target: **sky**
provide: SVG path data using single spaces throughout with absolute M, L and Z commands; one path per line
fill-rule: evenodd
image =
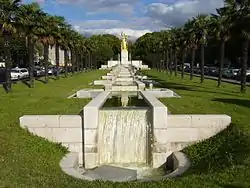
M 24 3 L 38 2 L 43 10 L 48 13 L 54 15 L 64 16 L 69 23 L 78 31 L 86 35 L 107 33 L 110 34 L 119 35 L 122 31 L 131 37 L 135 39 L 149 32 L 157 31 L 168 28 L 181 25 L 190 18 L 202 13 L 215 13 L 216 9 L 223 6 L 223 0 L 24 0 Z

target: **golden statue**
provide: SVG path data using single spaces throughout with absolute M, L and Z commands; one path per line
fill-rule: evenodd
M 127 45 L 127 35 L 126 34 L 122 32 L 121 34 L 122 38 L 121 46 L 121 50 L 126 50 L 127 51 L 128 50 Z

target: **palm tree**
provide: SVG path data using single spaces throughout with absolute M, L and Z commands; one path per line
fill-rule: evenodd
M 176 32 L 177 32 L 177 40 L 179 48 L 179 52 L 181 59 L 181 77 L 183 80 L 184 76 L 184 66 L 186 54 L 187 48 L 187 38 L 185 30 L 183 28 L 179 28 Z
M 164 59 L 166 71 L 168 74 L 169 68 L 169 57 L 170 41 L 170 35 L 169 31 L 165 31 L 167 32 L 164 32 L 163 38 L 164 52 Z
M 190 71 L 190 80 L 193 80 L 194 66 L 196 53 L 197 47 L 197 41 L 196 32 L 195 28 L 196 30 L 194 23 L 195 23 L 195 19 L 193 18 L 192 20 L 188 20 L 184 26 L 184 29 L 187 35 L 187 43 L 188 47 L 191 51 L 191 58 L 192 56 Z
M 38 39 L 36 35 L 35 36 L 36 31 L 34 31 L 38 28 L 44 27 L 43 26 L 43 19 L 45 14 L 40 8 L 38 3 L 31 3 L 33 4 L 29 4 L 20 6 L 19 12 L 18 15 L 19 19 L 19 23 L 22 24 L 22 28 L 24 32 L 27 37 L 28 53 L 29 70 L 30 80 L 30 87 L 33 88 L 34 86 L 34 45 Z
M 62 28 L 66 25 L 64 17 L 58 16 L 54 16 L 52 17 L 51 18 L 52 28 L 51 30 L 53 38 L 54 36 L 55 43 L 55 47 L 56 63 L 56 78 L 59 79 L 59 74 L 60 58 L 59 54 L 60 52 L 60 47 L 63 42 L 62 39 L 63 41 L 62 31 L 61 33 Z
M 45 14 L 42 20 L 43 21 L 42 25 L 44 26 L 37 30 L 36 29 L 37 33 L 36 35 L 40 38 L 39 39 L 42 43 L 44 47 L 44 53 L 43 55 L 44 59 L 45 75 L 45 83 L 48 83 L 48 77 L 49 55 L 49 46 L 52 46 L 55 42 L 54 43 L 54 38 L 52 34 L 51 33 L 51 28 L 53 27 L 51 19 L 52 17 L 48 15 Z
M 197 31 L 196 35 L 198 38 L 200 46 L 201 52 L 201 62 L 200 64 L 201 78 L 200 82 L 203 83 L 204 81 L 204 73 L 205 57 L 205 46 L 207 42 L 208 33 L 208 29 L 210 18 L 209 16 L 205 15 L 198 15 L 195 19 L 195 24 L 194 22 L 195 30 Z
M 177 76 L 177 63 L 178 65 L 177 52 L 179 47 L 178 44 L 178 35 L 177 37 L 178 33 L 177 28 L 173 28 L 171 31 L 171 37 L 172 49 L 172 53 L 174 53 L 170 56 L 172 56 L 172 62 L 174 62 L 175 76 Z M 170 66 L 172 66 L 171 64 Z
M 63 50 L 64 50 L 64 66 L 65 72 L 65 76 L 66 78 L 68 73 L 69 57 L 69 43 L 70 31 L 71 33 L 70 28 L 72 27 L 68 24 L 64 24 L 66 25 L 61 29 L 62 41 L 61 45 Z
M 11 84 L 11 80 L 10 73 L 12 65 L 11 60 L 11 55 L 9 43 L 10 41 L 11 35 L 16 32 L 17 22 L 16 24 L 17 12 L 18 11 L 20 4 L 21 0 L 4 0 L 6 1 L 1 1 L 0 8 L 0 30 L 4 40 L 4 49 L 5 69 L 5 80 L 4 87 L 6 92 L 8 93 L 12 91 Z
M 238 31 L 239 35 L 243 38 L 244 41 L 242 45 L 242 59 L 243 59 L 241 63 L 242 63 L 241 70 L 241 92 L 244 93 L 246 92 L 246 75 L 248 63 L 248 55 L 250 36 L 250 26 L 249 28 L 250 20 L 250 4 L 249 0 L 234 1 L 230 0 L 226 0 L 225 2 L 232 12 L 232 15 L 235 21 L 235 27 Z
M 219 87 L 221 86 L 222 76 L 222 72 L 224 65 L 225 49 L 225 45 L 227 41 L 228 41 L 230 37 L 230 33 L 233 25 L 232 19 L 230 15 L 231 15 L 231 9 L 227 7 L 222 7 L 224 8 L 217 9 L 217 14 L 212 14 L 212 21 L 211 23 L 212 33 L 216 33 L 215 34 L 220 41 L 220 62 L 219 73 L 218 82 L 217 86 Z

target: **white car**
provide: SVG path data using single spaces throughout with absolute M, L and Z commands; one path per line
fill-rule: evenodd
M 11 80 L 18 80 L 23 78 L 27 78 L 29 75 L 28 69 L 24 68 L 15 68 L 11 70 Z

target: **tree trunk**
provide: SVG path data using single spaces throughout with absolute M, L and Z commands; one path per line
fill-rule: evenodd
M 73 48 L 71 50 L 71 56 L 72 70 L 72 74 L 76 73 L 75 72 L 75 52 Z
M 67 49 L 64 49 L 64 65 L 65 73 L 65 77 L 67 77 L 68 69 L 68 64 L 69 60 L 68 51 Z
M 56 43 L 55 51 L 56 61 L 56 78 L 59 79 L 59 65 L 60 59 L 59 55 L 60 51 L 59 53 L 60 47 L 58 43 Z
M 80 72 L 81 65 L 81 61 L 80 54 L 78 51 L 77 56 L 77 71 Z
M 49 52 L 49 44 L 44 44 L 44 57 L 45 71 L 45 83 L 48 83 L 48 66 Z
M 182 56 L 182 66 L 181 79 L 184 79 L 184 65 L 185 61 L 184 63 L 185 59 L 185 52 L 186 54 L 185 49 L 183 49 Z
M 172 77 L 172 69 L 173 55 L 173 51 L 171 47 L 170 52 L 170 63 L 169 64 L 170 74 Z
M 83 70 L 84 65 L 83 64 L 84 60 L 83 62 L 83 52 L 80 52 L 79 56 L 80 58 L 80 72 L 84 71 Z
M 192 50 L 192 56 L 191 65 L 190 76 L 190 80 L 193 80 L 194 64 L 195 60 L 196 50 L 194 47 Z
M 166 53 L 166 57 L 165 55 L 166 59 L 166 70 L 168 74 L 169 68 L 169 51 L 167 49 Z
M 221 49 L 220 56 L 221 54 L 220 61 L 219 73 L 217 86 L 220 87 L 221 86 L 222 76 L 222 72 L 224 63 L 225 49 L 225 41 L 223 40 L 221 40 L 221 47 L 220 51 Z
M 93 67 L 93 62 L 92 53 L 90 53 L 90 67 L 91 71 Z
M 10 39 L 9 34 L 5 33 L 3 34 L 4 40 L 4 51 L 5 67 L 5 81 L 4 85 L 3 85 L 6 92 L 7 93 L 8 93 L 12 92 L 11 81 L 11 66 L 12 68 L 10 47 L 9 45 Z
M 75 59 L 75 72 L 78 72 L 78 55 L 76 51 L 75 53 L 75 57 L 74 55 Z
M 163 62 L 162 69 L 164 70 L 161 70 L 165 72 L 166 70 L 166 51 L 164 49 L 163 54 Z
M 174 54 L 174 60 L 175 72 L 175 76 L 177 76 L 177 51 L 175 49 Z
M 243 58 L 241 70 L 241 92 L 244 93 L 246 92 L 246 75 L 248 60 L 248 56 L 249 40 L 247 39 L 246 38 L 243 44 Z
M 28 55 L 29 69 L 29 73 L 30 85 L 29 85 L 32 89 L 34 86 L 34 45 L 31 37 L 29 34 L 28 39 Z
M 204 44 L 201 44 L 201 60 L 200 69 L 201 73 L 199 74 L 201 74 L 200 83 L 203 83 L 204 81 L 204 68 L 205 61 L 204 57 L 205 59 L 204 55 L 204 51 L 205 49 L 204 48 Z

